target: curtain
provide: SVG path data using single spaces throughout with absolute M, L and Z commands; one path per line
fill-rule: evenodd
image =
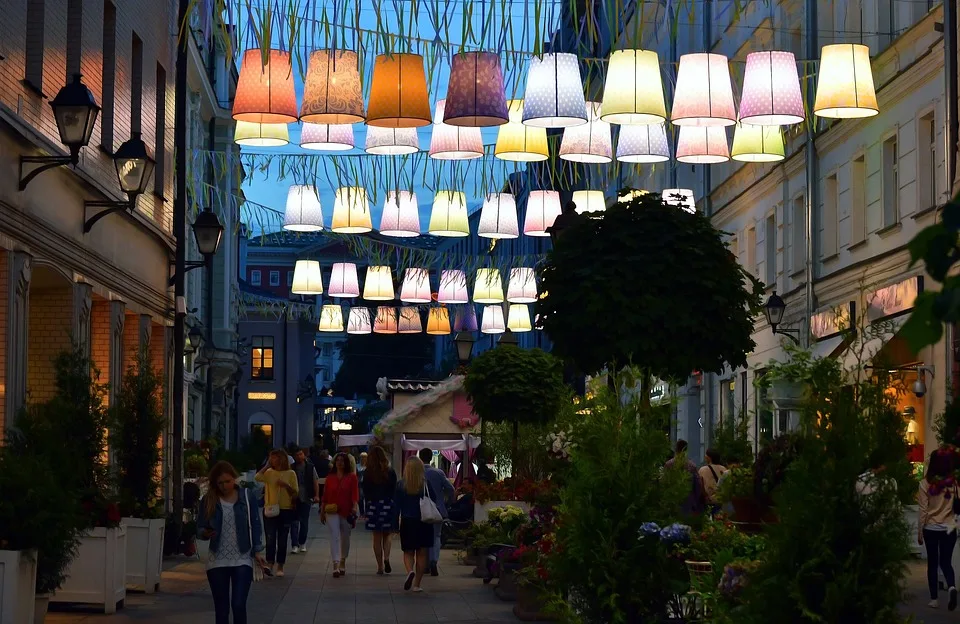
M 455 478 L 457 469 L 457 459 L 460 452 L 453 450 L 441 450 L 440 453 L 449 463 L 447 474 L 447 478 Z

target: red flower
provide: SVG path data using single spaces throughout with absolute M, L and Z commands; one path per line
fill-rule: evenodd
M 115 503 L 110 503 L 107 508 L 106 512 L 106 516 L 109 523 L 114 524 L 118 524 L 121 520 L 121 514 L 118 505 Z

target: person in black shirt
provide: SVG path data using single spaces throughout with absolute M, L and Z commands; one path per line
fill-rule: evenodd
M 397 473 L 390 467 L 384 448 L 375 445 L 369 452 L 362 487 L 367 509 L 366 529 L 373 532 L 373 549 L 377 564 L 377 575 L 390 574 L 392 570 L 389 559 L 393 532 L 399 531 L 399 515 L 394 506 L 394 497 L 397 481 Z

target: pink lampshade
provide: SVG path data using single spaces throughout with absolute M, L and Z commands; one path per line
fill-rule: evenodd
M 393 237 L 415 237 L 420 234 L 419 211 L 417 198 L 415 194 L 409 191 L 403 190 L 399 191 L 388 191 L 385 201 L 380 224 L 380 234 Z
M 469 299 L 465 271 L 457 269 L 441 270 L 440 286 L 437 299 L 439 303 L 448 304 L 458 304 L 467 303 Z
M 377 308 L 377 313 L 374 324 L 373 332 L 379 334 L 396 334 L 398 330 L 397 310 L 393 307 L 385 306 L 381 306 Z
M 612 144 L 610 124 L 600 119 L 600 102 L 587 102 L 587 109 L 589 116 L 589 120 L 587 124 L 565 128 L 559 152 L 560 158 L 574 162 L 589 163 L 608 163 L 612 161 Z
M 703 127 L 681 126 L 677 142 L 677 154 L 676 158 L 679 162 L 691 164 L 713 164 L 725 162 L 730 159 L 727 137 L 725 128 L 721 126 Z
M 492 52 L 462 52 L 452 57 L 443 122 L 447 125 L 465 127 L 485 127 L 506 124 L 509 118 L 499 54 Z
M 298 115 L 290 52 L 269 49 L 265 60 L 260 48 L 244 51 L 232 112 L 234 120 L 266 124 L 291 123 L 297 121 Z
M 455 315 L 454 328 L 454 332 L 474 332 L 478 330 L 478 321 L 474 305 L 464 305 L 458 307 Z
M 480 331 L 485 334 L 497 334 L 504 333 L 506 329 L 503 308 L 501 305 L 485 305 L 483 309 Z
M 329 297 L 341 297 L 345 298 L 360 297 L 360 292 L 357 268 L 356 264 L 352 263 L 334 263 L 332 267 L 328 291 Z
M 351 307 L 349 310 L 347 326 L 347 333 L 356 335 L 369 334 L 372 332 L 371 314 L 369 308 L 365 307 Z
M 747 124 L 758 125 L 784 125 L 800 123 L 805 118 L 803 101 L 795 56 L 792 52 L 778 51 L 763 51 L 747 54 L 740 108 L 740 121 Z
M 366 153 L 377 155 L 404 155 L 419 152 L 419 138 L 416 128 L 387 128 L 372 126 L 367 126 L 365 149 Z
M 432 298 L 429 275 L 429 271 L 424 268 L 407 268 L 401 288 L 400 299 L 402 302 L 413 303 L 430 303 Z
M 508 285 L 507 301 L 513 303 L 518 303 L 523 304 L 536 302 L 538 298 L 536 278 L 534 269 L 529 267 L 518 267 L 511 269 Z
M 480 129 L 476 127 L 459 127 L 443 123 L 445 100 L 438 100 L 436 106 L 436 113 L 433 126 L 429 153 L 429 157 L 440 160 L 465 160 L 483 157 L 483 143 Z
M 320 151 L 348 151 L 355 146 L 353 126 L 348 124 L 332 125 L 304 123 L 301 133 L 300 144 L 301 148 Z
M 514 195 L 507 193 L 489 193 L 483 204 L 478 230 L 478 236 L 487 238 L 500 239 L 515 238 L 519 237 L 519 231 L 517 211 Z
M 524 234 L 528 236 L 544 237 L 549 236 L 547 229 L 552 226 L 557 217 L 561 214 L 561 208 L 559 192 L 546 190 L 536 190 L 529 193 L 524 224 Z
M 400 309 L 398 328 L 398 333 L 403 334 L 411 334 L 422 333 L 422 322 L 418 307 L 405 306 Z
M 706 127 L 735 125 L 737 117 L 727 57 L 720 54 L 697 53 L 681 55 L 680 59 L 671 119 L 672 123 L 679 126 L 697 126 Z

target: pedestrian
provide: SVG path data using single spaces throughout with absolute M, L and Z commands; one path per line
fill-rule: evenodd
M 397 483 L 397 474 L 389 465 L 387 455 L 381 446 L 373 446 L 370 451 L 362 483 L 362 494 L 367 503 L 366 530 L 373 532 L 373 549 L 377 565 L 377 575 L 390 574 L 392 570 L 390 560 L 393 533 L 399 531 L 399 518 L 397 510 L 394 506 L 394 495 Z
M 957 605 L 957 590 L 955 584 L 955 575 L 952 563 L 953 552 L 957 539 L 957 523 L 953 508 L 954 501 L 960 493 L 953 477 L 955 468 L 951 452 L 939 449 L 931 453 L 925 477 L 920 483 L 917 500 L 919 508 L 917 541 L 919 545 L 925 545 L 927 554 L 927 571 L 928 587 L 931 599 L 927 606 L 934 608 L 938 608 L 938 566 L 942 571 L 949 591 L 948 610 L 953 611 Z
M 366 512 L 366 506 L 365 497 L 363 489 L 363 482 L 368 460 L 368 452 L 361 452 L 360 454 L 357 468 L 358 480 L 360 487 L 360 500 L 359 502 L 360 516 L 365 518 Z
M 197 523 L 197 532 L 200 539 L 210 541 L 209 552 L 206 564 L 206 573 L 214 603 L 216 624 L 229 624 L 232 609 L 234 624 L 247 624 L 246 602 L 253 579 L 254 560 L 261 567 L 266 565 L 261 553 L 263 549 L 263 536 L 259 509 L 253 496 L 237 484 L 238 473 L 232 465 L 221 460 L 213 466 L 209 474 L 209 490 L 201 501 Z
M 299 487 L 296 474 L 290 467 L 287 452 L 281 449 L 277 449 L 271 452 L 267 467 L 261 468 L 254 479 L 265 485 L 264 523 L 266 535 L 266 560 L 273 574 L 283 578 L 286 558 L 288 533 L 296 513 L 295 506 L 299 491 Z
M 421 582 L 426 571 L 429 551 L 434 542 L 433 527 L 421 520 L 420 507 L 421 498 L 428 496 L 437 505 L 440 496 L 426 480 L 423 462 L 417 457 L 411 457 L 406 463 L 403 473 L 403 479 L 399 481 L 395 490 L 394 504 L 400 515 L 400 538 L 407 577 L 404 584 L 404 590 L 422 591 Z
M 318 454 L 316 461 L 314 461 L 315 466 L 319 479 L 320 497 L 323 498 L 326 479 L 331 469 L 331 465 L 329 452 L 325 449 L 321 449 Z
M 420 450 L 418 454 L 425 467 L 425 479 L 432 487 L 438 496 L 437 507 L 444 519 L 448 518 L 446 502 L 452 499 L 455 493 L 454 486 L 442 471 L 432 466 L 433 452 L 429 447 Z M 442 523 L 432 524 L 433 534 L 433 541 L 429 554 L 429 567 L 430 575 L 434 577 L 439 576 L 438 565 L 441 547 Z
M 334 579 L 345 575 L 345 564 L 350 548 L 350 535 L 357 522 L 359 495 L 357 477 L 347 454 L 340 451 L 334 458 L 334 468 L 327 478 L 320 507 L 320 519 L 329 529 L 331 555 Z
M 681 513 L 688 516 L 698 515 L 703 513 L 705 505 L 705 499 L 702 481 L 695 464 L 687 457 L 688 445 L 687 440 L 679 439 L 676 444 L 676 454 L 664 464 L 668 470 L 679 462 L 690 475 L 690 492 L 681 506 Z
M 319 503 L 319 478 L 312 462 L 307 458 L 303 449 L 295 448 L 293 454 L 295 460 L 293 468 L 298 480 L 298 499 L 296 503 L 296 514 L 291 527 L 291 552 L 295 554 L 301 552 L 306 553 L 306 542 L 308 534 L 310 512 L 314 503 Z
M 711 448 L 706 451 L 704 465 L 699 469 L 698 474 L 703 485 L 703 489 L 706 503 L 709 507 L 711 515 L 715 515 L 720 509 L 719 502 L 716 497 L 718 487 L 721 477 L 729 470 L 722 463 L 719 452 Z

